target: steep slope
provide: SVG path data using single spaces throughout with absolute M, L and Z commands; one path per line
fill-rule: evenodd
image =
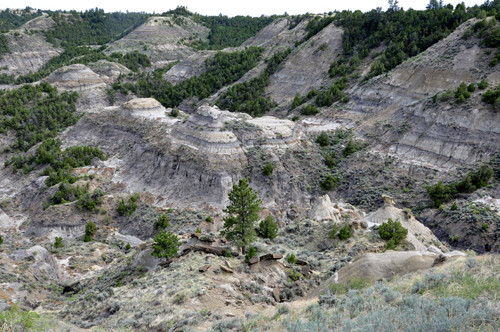
M 48 19 L 44 17 L 39 17 L 23 25 L 20 29 L 11 31 L 4 34 L 8 41 L 10 53 L 4 55 L 0 60 L 0 74 L 15 75 L 15 76 L 22 75 L 37 71 L 53 57 L 59 55 L 64 50 L 54 47 L 45 41 L 45 37 L 37 33 L 31 33 L 30 31 L 44 27 L 51 22 L 47 23 Z
M 183 44 L 191 38 L 199 37 L 204 40 L 208 35 L 209 30 L 204 26 L 194 22 L 188 17 L 182 18 L 182 23 L 175 20 L 170 16 L 160 17 L 152 16 L 142 25 L 123 38 L 112 43 L 107 51 L 109 54 L 116 51 L 124 53 L 136 50 L 148 55 L 153 63 L 159 66 L 178 60 L 183 59 L 195 53 L 194 49 Z

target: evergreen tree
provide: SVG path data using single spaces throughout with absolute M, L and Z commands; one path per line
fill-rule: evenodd
M 0 245 L 3 244 L 3 239 L 1 235 L 0 236 Z
M 351 231 L 349 226 L 347 224 L 343 226 L 338 235 L 339 239 L 343 240 L 346 239 L 350 238 L 352 235 L 352 231 Z
M 245 256 L 245 262 L 247 262 L 248 263 L 250 259 L 254 257 L 256 254 L 256 249 L 252 246 L 251 245 L 248 251 Z
M 55 241 L 54 246 L 56 248 L 60 248 L 64 247 L 64 244 L 62 242 L 62 237 L 55 237 Z
M 162 214 L 162 216 L 161 214 L 156 222 L 155 220 L 154 227 L 156 229 L 164 229 L 168 227 L 169 227 L 169 220 L 167 215 L 166 214 Z
M 273 218 L 270 214 L 264 220 L 260 222 L 259 227 L 259 231 L 262 235 L 262 236 L 266 238 L 273 239 L 278 235 L 278 224 Z
M 152 255 L 158 258 L 168 258 L 176 256 L 181 245 L 177 236 L 170 232 L 161 232 L 156 234 L 154 238 L 153 249 Z
M 91 222 L 86 223 L 85 232 L 84 242 L 90 242 L 92 237 L 94 236 L 97 230 L 95 223 Z
M 126 251 L 129 251 L 131 248 L 130 242 L 129 244 L 128 242 L 125 248 Z
M 233 185 L 232 191 L 228 195 L 230 203 L 223 211 L 229 215 L 224 220 L 224 228 L 221 234 L 240 247 L 243 248 L 247 245 L 255 240 L 256 236 L 255 227 L 255 223 L 259 218 L 258 214 L 261 209 L 262 200 L 258 199 L 257 192 L 252 189 L 248 184 L 248 180 L 244 178 L 245 179 L 240 179 L 238 185 Z
M 393 242 L 386 248 L 390 247 L 393 248 L 399 245 L 401 241 L 406 237 L 408 233 L 408 229 L 404 228 L 399 221 L 393 221 L 392 219 L 388 219 L 388 221 L 383 223 L 379 228 L 379 234 L 382 239 L 388 240 Z

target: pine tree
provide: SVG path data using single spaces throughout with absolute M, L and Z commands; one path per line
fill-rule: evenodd
M 55 248 L 59 248 L 64 247 L 64 244 L 62 242 L 62 237 L 55 237 L 55 241 L 54 246 Z
M 153 249 L 152 255 L 158 258 L 168 258 L 176 256 L 178 252 L 179 248 L 181 244 L 179 241 L 178 237 L 174 234 L 170 232 L 165 233 L 161 232 L 156 234 L 154 238 Z
M 260 222 L 259 226 L 259 230 L 262 235 L 266 238 L 273 239 L 278 235 L 278 224 L 273 218 L 270 214 L 264 220 Z
M 92 222 L 88 222 L 85 228 L 85 233 L 84 242 L 90 242 L 92 237 L 94 236 L 97 230 L 96 224 Z
M 130 242 L 129 244 L 128 242 L 125 248 L 126 251 L 129 251 L 131 248 Z
M 224 220 L 224 228 L 221 234 L 231 241 L 232 241 L 242 248 L 255 240 L 256 236 L 255 228 L 255 223 L 259 218 L 258 214 L 261 209 L 262 200 L 258 199 L 257 192 L 250 187 L 247 179 L 240 179 L 238 185 L 233 185 L 233 189 L 228 195 L 231 204 L 226 207 L 223 211 L 229 215 Z

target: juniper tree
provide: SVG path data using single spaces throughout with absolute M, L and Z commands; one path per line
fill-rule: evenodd
M 247 179 L 240 179 L 238 185 L 233 185 L 232 191 L 228 195 L 229 199 L 231 203 L 222 211 L 228 214 L 226 218 L 224 218 L 224 226 L 221 234 L 241 248 L 244 249 L 245 246 L 253 242 L 256 239 L 255 224 L 259 218 L 258 214 L 261 209 L 262 200 L 258 199 L 257 192 L 250 187 Z
M 161 232 L 156 234 L 154 238 L 153 249 L 152 255 L 158 258 L 168 258 L 176 256 L 178 252 L 179 248 L 181 244 L 179 241 L 178 237 L 174 234 L 170 232 L 165 233 Z

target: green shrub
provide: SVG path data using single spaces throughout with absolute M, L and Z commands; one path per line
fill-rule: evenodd
M 343 155 L 346 157 L 364 148 L 364 144 L 360 143 L 356 143 L 351 139 L 343 150 Z
M 482 90 L 486 89 L 489 85 L 489 83 L 485 80 L 484 79 L 478 84 L 478 88 Z
M 201 227 L 197 227 L 195 234 L 196 233 L 201 234 L 202 232 L 203 231 L 199 228 Z
M 163 214 L 159 216 L 158 220 L 154 222 L 154 228 L 157 229 L 164 229 L 170 226 L 168 216 L 165 214 Z M 123 200 L 122 201 L 123 203 Z
M 337 186 L 338 178 L 333 176 L 334 175 L 329 174 L 320 184 L 321 189 L 325 191 L 330 191 L 334 189 Z
M 204 220 L 208 222 L 213 222 L 212 218 L 210 217 L 212 216 L 209 216 Z
M 306 116 L 309 115 L 315 115 L 320 113 L 320 110 L 313 105 L 307 105 L 301 112 L 301 114 Z
M 55 237 L 55 241 L 54 246 L 56 248 L 60 248 L 64 247 L 64 244 L 62 242 L 62 237 Z
M 263 168 L 263 173 L 266 177 L 267 176 L 271 175 L 274 169 L 274 165 L 270 162 L 266 164 Z
M 85 234 L 84 241 L 86 242 L 90 242 L 92 237 L 96 234 L 97 228 L 97 226 L 92 222 L 88 222 L 86 225 L 85 230 Z
M 128 242 L 125 248 L 126 251 L 129 251 L 131 248 L 130 242 L 129 244 Z
M 294 122 L 297 122 L 300 118 L 300 117 L 296 115 L 294 116 L 293 116 L 291 120 Z
M 343 226 L 338 235 L 339 239 L 344 240 L 350 238 L 352 235 L 352 231 L 351 231 L 349 226 L 347 224 Z
M 323 132 L 317 137 L 316 141 L 319 145 L 323 147 L 326 146 L 330 145 L 330 139 L 327 133 Z
M 288 255 L 286 259 L 288 263 L 289 262 L 291 264 L 295 264 L 296 262 L 296 258 L 294 254 L 293 253 L 289 255 Z
M 338 231 L 339 227 L 337 223 L 334 223 L 332 226 L 332 228 L 330 232 L 328 233 L 328 237 L 332 239 L 335 239 L 337 236 Z
M 325 165 L 330 168 L 332 168 L 336 166 L 337 164 L 336 155 L 333 151 L 331 154 L 327 154 L 325 158 Z
M 460 235 L 456 234 L 452 236 L 450 236 L 450 240 L 453 242 L 458 242 L 460 239 Z
M 248 251 L 247 252 L 245 256 L 245 262 L 247 262 L 248 263 L 250 259 L 254 257 L 256 254 L 256 249 L 252 246 L 250 246 Z
M 1 235 L 0 236 L 0 245 L 3 244 L 3 239 Z
M 132 214 L 136 210 L 137 206 L 135 203 L 138 199 L 136 195 L 129 197 L 128 204 L 125 204 L 125 203 L 123 199 L 121 200 L 117 209 L 118 214 L 122 216 L 127 215 L 127 216 Z
M 482 228 L 483 230 L 487 230 L 488 228 L 488 224 L 486 223 L 482 223 Z
M 292 281 L 296 281 L 300 279 L 301 275 L 301 273 L 292 269 L 289 269 L 289 276 Z
M 379 234 L 381 238 L 385 240 L 389 240 L 390 243 L 387 244 L 386 249 L 392 248 L 393 249 L 400 244 L 401 240 L 403 240 L 408 235 L 408 230 L 401 225 L 401 222 L 397 221 L 393 221 L 392 219 L 388 219 L 388 221 L 383 223 L 379 228 Z
M 170 115 L 172 117 L 177 117 L 179 114 L 179 109 L 175 107 L 174 107 L 171 112 Z
M 273 218 L 270 214 L 264 220 L 260 222 L 259 227 L 259 231 L 262 235 L 264 238 L 275 239 L 278 234 L 278 224 Z
M 467 88 L 468 91 L 472 93 L 473 92 L 476 90 L 474 83 L 471 83 Z
M 454 202 L 451 207 L 450 210 L 452 211 L 456 211 L 458 208 L 457 204 L 458 203 Z
M 177 236 L 170 232 L 161 232 L 156 234 L 154 238 L 153 249 L 152 255 L 158 258 L 168 258 L 176 256 L 178 252 L 178 250 L 181 245 Z

